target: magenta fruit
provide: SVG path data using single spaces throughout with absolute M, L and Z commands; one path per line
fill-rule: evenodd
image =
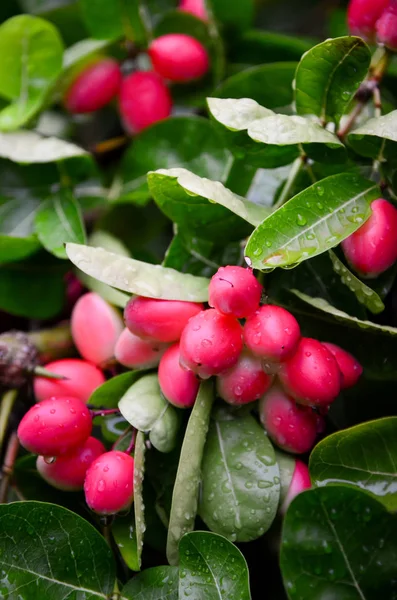
M 115 359 L 121 364 L 131 369 L 145 369 L 152 368 L 158 365 L 161 358 L 168 346 L 167 344 L 144 340 L 130 332 L 126 327 L 118 339 L 115 348 Z
M 45 367 L 48 371 L 65 376 L 66 380 L 55 380 L 44 377 L 35 377 L 34 382 L 34 393 L 37 401 L 41 401 L 53 397 L 72 396 L 78 398 L 84 402 L 87 402 L 94 390 L 105 382 L 105 378 L 101 370 L 94 365 L 86 361 L 79 359 L 63 359 L 46 364 Z
M 377 37 L 377 41 L 393 51 L 397 51 L 397 0 L 389 0 L 389 5 L 385 9 L 376 24 Z
M 322 342 L 323 344 L 334 356 L 342 374 L 341 390 L 352 387 L 356 384 L 362 373 L 363 369 L 361 365 L 356 358 L 345 350 L 334 344 Z
M 374 41 L 375 33 L 376 23 L 388 5 L 389 0 L 350 0 L 348 8 L 348 25 L 351 34 L 363 37 L 365 39 L 370 42 Z
M 199 387 L 199 381 L 192 371 L 182 368 L 180 364 L 180 351 L 179 344 L 173 344 L 164 354 L 160 361 L 158 372 L 159 383 L 161 391 L 166 399 L 176 407 L 185 408 L 191 407 L 195 402 Z
M 133 458 L 124 452 L 116 451 L 110 451 L 103 454 L 93 461 L 86 474 L 84 485 L 85 498 L 88 505 L 94 512 L 103 515 L 113 514 L 129 508 L 133 499 L 133 492 L 134 462 Z
M 88 66 L 81 72 L 73 82 L 65 94 L 64 103 L 67 110 L 72 113 L 87 113 L 97 111 L 109 103 L 118 93 L 121 83 L 122 75 L 118 64 L 114 59 L 106 58 Z
M 297 347 L 300 337 L 300 328 L 298 322 L 292 314 L 283 308 L 275 305 L 266 305 L 261 307 L 250 317 L 247 320 L 244 327 L 244 340 L 246 345 L 251 352 L 265 361 L 274 362 L 281 362 L 286 360 L 293 354 Z
M 204 21 L 208 21 L 208 17 L 205 5 L 204 0 L 181 0 L 178 9 L 183 12 L 189 13 Z
M 311 481 L 310 477 L 309 470 L 306 464 L 301 461 L 296 459 L 291 481 L 286 495 L 284 499 L 280 508 L 281 514 L 285 514 L 289 506 L 295 497 L 302 492 L 306 490 L 311 488 Z
M 250 269 L 237 266 L 227 266 L 220 268 L 212 278 L 209 287 L 209 305 L 225 315 L 232 315 L 238 318 L 245 318 L 249 316 L 258 309 L 262 293 L 262 287 L 257 280 Z
M 203 45 L 194 38 L 185 34 L 174 33 L 161 36 L 154 40 L 150 45 L 148 51 L 150 57 L 155 71 L 162 77 L 171 81 L 178 82 L 185 82 L 200 78 L 208 71 L 209 65 L 209 57 L 207 52 Z
M 217 392 L 220 397 L 230 404 L 235 405 L 241 405 L 255 401 L 262 397 L 269 388 L 273 379 L 263 371 L 262 364 L 260 359 L 252 355 L 247 351 L 243 351 L 240 356 L 237 363 L 230 369 L 217 377 Z

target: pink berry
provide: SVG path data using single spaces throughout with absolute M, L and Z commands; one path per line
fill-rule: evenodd
M 260 405 L 260 419 L 268 435 L 275 444 L 280 448 L 288 452 L 296 454 L 304 453 L 308 451 L 313 447 L 317 434 L 317 423 L 315 413 L 308 407 L 297 405 L 292 398 L 289 397 L 282 388 L 276 385 L 272 387 L 262 399 Z
M 36 463 L 37 469 L 43 478 L 51 485 L 56 488 L 66 491 L 75 491 L 83 489 L 86 472 L 92 462 L 106 451 L 102 443 L 94 437 L 89 437 L 84 443 L 72 453 L 57 457 L 55 461 L 48 461 L 42 456 L 38 456 Z
M 377 20 L 380 18 L 383 12 L 388 5 L 389 0 L 350 0 L 348 8 L 348 25 L 351 34 L 360 36 L 369 41 L 374 41 L 375 35 L 375 28 Z
M 103 515 L 114 514 L 118 512 L 129 508 L 133 499 L 133 490 L 134 462 L 133 458 L 124 452 L 116 451 L 110 451 L 103 454 L 92 463 L 86 474 L 84 485 L 85 498 L 88 505 L 95 512 Z
M 97 365 L 101 365 L 106 366 L 114 357 L 114 351 L 116 343 L 123 330 L 123 323 L 120 314 L 96 293 L 87 293 L 80 298 L 73 309 L 71 317 L 71 330 L 74 343 L 83 358 Z
M 331 404 L 340 392 L 342 376 L 338 365 L 332 353 L 322 344 L 317 340 L 309 338 L 301 338 L 295 354 L 286 362 L 282 365 L 279 376 L 283 385 L 289 394 L 298 402 L 302 404 L 321 406 Z
M 383 44 L 391 50 L 396 51 L 397 49 L 397 0 L 389 0 L 389 4 L 384 11 L 376 24 L 377 37 L 377 41 Z
M 300 328 L 298 322 L 292 314 L 283 308 L 275 305 L 266 305 L 261 307 L 250 317 L 247 320 L 244 327 L 244 340 L 246 345 L 251 352 L 267 361 L 274 362 L 281 362 L 286 360 L 293 354 L 297 347 L 300 337 Z
M 243 351 L 239 357 L 238 362 L 229 370 L 223 373 L 217 377 L 217 390 L 220 397 L 230 404 L 235 405 L 241 405 L 255 401 L 262 397 L 269 388 L 273 379 L 263 371 L 262 363 L 260 359 L 252 355 L 247 351 Z
M 97 111 L 109 103 L 118 93 L 121 83 L 122 75 L 118 64 L 114 59 L 107 58 L 85 68 L 77 77 L 67 91 L 64 100 L 65 107 L 70 112 L 75 114 L 80 113 L 87 113 Z
M 214 308 L 201 312 L 190 319 L 183 331 L 180 343 L 181 362 L 182 366 L 196 373 L 200 378 L 205 379 L 213 375 L 217 375 L 234 366 L 237 362 L 243 347 L 242 334 L 242 328 L 237 319 L 230 316 L 220 314 Z
M 371 207 L 372 213 L 368 220 L 355 232 L 343 241 L 341 245 L 347 260 L 355 271 L 366 277 L 371 278 L 375 277 L 386 270 L 394 264 L 397 259 L 397 209 L 389 202 L 383 199 L 379 199 L 372 202 Z
M 167 344 L 144 340 L 130 332 L 126 327 L 117 341 L 115 349 L 115 359 L 121 364 L 131 369 L 145 369 L 152 368 L 158 365 L 161 358 L 168 346 Z
M 356 384 L 362 373 L 363 369 L 361 365 L 354 356 L 335 344 L 322 342 L 323 344 L 334 356 L 342 374 L 341 389 L 344 389 L 352 387 Z
M 306 464 L 301 461 L 296 459 L 295 462 L 295 466 L 290 484 L 286 495 L 280 509 L 281 514 L 285 514 L 289 506 L 295 497 L 302 492 L 306 490 L 311 488 L 311 482 L 310 477 L 309 470 Z
M 204 21 L 208 21 L 208 17 L 207 12 L 205 5 L 204 0 L 181 0 L 179 6 L 179 10 L 185 12 L 189 13 Z
M 80 359 L 63 359 L 49 363 L 44 367 L 49 371 L 64 376 L 68 379 L 62 380 L 49 379 L 45 377 L 36 377 L 34 380 L 34 393 L 37 401 L 41 401 L 51 397 L 72 396 L 78 398 L 86 403 L 94 391 L 94 390 L 105 382 L 105 377 L 100 369 L 88 362 Z
M 250 269 L 237 266 L 228 266 L 220 268 L 212 278 L 209 287 L 209 305 L 225 315 L 232 315 L 238 318 L 245 318 L 249 316 L 258 309 L 262 293 L 262 287 L 257 280 Z
M 128 329 L 134 334 L 144 339 L 163 342 L 173 342 L 179 339 L 185 326 L 191 317 L 195 316 L 203 310 L 203 304 L 183 301 L 155 299 L 137 296 L 132 298 L 128 303 L 125 309 L 124 314 L 125 323 Z
M 121 117 L 126 131 L 132 134 L 138 133 L 149 126 L 168 117 L 171 113 L 172 109 L 172 99 L 168 88 L 164 82 L 156 73 L 150 72 L 142 72 L 136 71 L 125 78 L 122 83 L 120 92 L 119 103 Z
M 92 420 L 90 412 L 87 407 L 80 399 L 72 397 L 61 397 L 47 399 L 33 406 L 22 419 L 18 428 L 18 436 L 22 446 L 30 452 L 48 457 L 57 456 L 73 452 L 87 440 L 91 433 L 92 427 Z
M 175 406 L 182 408 L 187 408 L 193 406 L 198 392 L 199 382 L 195 375 L 192 371 L 182 368 L 180 364 L 180 349 L 178 343 L 170 347 L 165 353 L 160 361 L 158 372 L 159 385 L 163 394 L 168 401 Z
M 164 35 L 154 40 L 150 45 L 148 51 L 150 57 L 155 71 L 162 77 L 171 81 L 180 82 L 190 81 L 202 77 L 208 71 L 209 65 L 209 56 L 204 46 L 193 37 L 183 34 L 174 33 Z

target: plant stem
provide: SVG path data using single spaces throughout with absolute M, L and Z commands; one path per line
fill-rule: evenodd
M 134 427 L 133 429 L 131 441 L 129 445 L 125 451 L 125 453 L 129 454 L 133 451 L 135 447 L 135 443 L 136 439 L 137 431 Z
M 14 469 L 14 465 L 19 451 L 19 440 L 16 432 L 13 432 L 9 440 L 3 464 L 2 471 L 2 477 L 0 487 L 0 503 L 3 504 L 6 502 L 8 490 L 10 479 Z
M 289 198 L 291 190 L 300 171 L 304 163 L 304 156 L 299 156 L 293 163 L 287 179 L 282 191 L 276 203 L 274 204 L 273 209 L 275 210 L 282 206 Z
M 38 350 L 41 362 L 45 364 L 50 361 L 75 355 L 75 351 L 70 330 L 69 322 L 64 322 L 50 329 L 45 329 L 37 331 L 31 332 L 27 335 Z
M 35 376 L 39 376 L 44 377 L 48 379 L 61 380 L 65 380 L 69 379 L 69 378 L 65 376 L 48 370 L 43 367 L 39 366 L 35 366 L 32 370 L 32 372 Z
M 17 397 L 17 390 L 9 390 L 3 395 L 1 403 L 0 414 L 0 453 L 1 453 L 6 431 L 10 415 L 16 399 Z
M 92 419 L 93 418 L 100 416 L 104 417 L 105 416 L 119 413 L 120 412 L 118 408 L 113 408 L 115 409 L 96 410 L 91 410 Z

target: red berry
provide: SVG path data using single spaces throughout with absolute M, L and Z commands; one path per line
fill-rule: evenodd
M 175 406 L 182 408 L 187 408 L 193 406 L 198 392 L 199 384 L 198 380 L 193 372 L 182 368 L 180 364 L 180 349 L 178 343 L 170 347 L 165 353 L 160 361 L 158 372 L 159 385 L 163 394 L 168 401 Z
M 260 419 L 268 435 L 275 444 L 285 451 L 298 454 L 307 452 L 313 447 L 317 434 L 317 422 L 315 413 L 308 407 L 300 406 L 295 403 L 293 399 L 289 397 L 281 387 L 277 386 L 273 386 L 267 394 L 262 399 L 260 405 Z
M 189 13 L 204 21 L 208 21 L 208 17 L 205 5 L 204 0 L 181 0 L 179 6 L 179 10 Z
M 155 299 L 137 296 L 132 298 L 128 303 L 124 312 L 124 317 L 127 328 L 136 335 L 144 339 L 163 342 L 170 342 L 177 341 L 180 337 L 185 326 L 191 317 L 195 316 L 203 310 L 203 304 L 183 301 Z
M 72 396 L 78 398 L 86 403 L 94 391 L 94 390 L 105 382 L 105 377 L 100 369 L 88 362 L 80 359 L 63 359 L 46 364 L 45 368 L 49 371 L 65 376 L 68 379 L 62 380 L 49 379 L 45 377 L 36 377 L 34 380 L 34 393 L 37 401 L 41 401 L 51 397 Z
M 158 365 L 161 358 L 168 346 L 168 344 L 152 342 L 144 340 L 130 332 L 126 327 L 117 341 L 115 349 L 115 359 L 121 364 L 131 369 L 145 369 L 152 368 Z
M 397 0 L 389 0 L 389 4 L 384 11 L 376 24 L 377 37 L 377 41 L 383 44 L 391 50 L 396 51 L 397 49 Z
M 350 0 L 348 8 L 348 25 L 351 34 L 360 36 L 369 41 L 374 41 L 375 33 L 375 28 L 377 20 L 381 17 L 382 13 L 388 5 L 389 0 Z
M 372 214 L 366 222 L 355 232 L 342 242 L 342 247 L 347 260 L 354 269 L 363 276 L 370 277 L 375 277 L 392 266 L 397 259 L 397 209 L 389 202 L 381 198 L 371 203 Z
M 208 309 L 191 318 L 183 331 L 180 342 L 181 364 L 195 373 L 203 379 L 219 374 L 236 364 L 243 347 L 242 336 L 242 327 L 235 318 L 218 313 L 215 309 Z
M 252 402 L 261 398 L 271 385 L 272 378 L 263 371 L 262 363 L 260 359 L 251 355 L 248 351 L 243 351 L 239 358 L 237 363 L 230 369 L 217 377 L 217 390 L 220 397 L 230 404 L 235 405 L 241 405 Z
M 96 293 L 87 293 L 80 298 L 73 309 L 71 317 L 71 330 L 74 343 L 83 358 L 97 365 L 105 365 L 113 359 L 115 346 L 117 341 L 123 330 L 123 323 L 119 313 Z
M 209 59 L 208 54 L 204 46 L 193 37 L 183 34 L 174 33 L 161 36 L 153 41 L 150 45 L 148 51 L 150 57 L 155 71 L 162 77 L 171 81 L 182 82 L 193 80 L 201 77 L 208 71 L 209 65 Z
M 49 457 L 71 453 L 85 442 L 92 432 L 92 420 L 90 412 L 85 404 L 77 398 L 72 397 L 48 398 L 33 406 L 22 419 L 18 428 L 18 436 L 22 446 L 33 453 Z
M 171 114 L 172 108 L 172 99 L 168 88 L 161 78 L 155 73 L 151 72 L 142 72 L 136 71 L 124 79 L 121 85 L 119 103 L 121 117 L 125 128 L 131 134 L 137 133 L 151 125 L 166 118 Z
M 335 344 L 322 342 L 323 344 L 334 356 L 342 374 L 341 389 L 344 389 L 352 387 L 356 384 L 362 373 L 363 369 L 361 365 L 354 356 Z
M 67 91 L 64 100 L 65 107 L 70 112 L 75 114 L 93 112 L 99 110 L 111 101 L 118 93 L 121 83 L 122 75 L 118 64 L 114 59 L 107 58 L 85 68 L 77 77 Z
M 266 305 L 261 307 L 250 317 L 247 320 L 244 327 L 244 339 L 245 343 L 251 352 L 267 361 L 274 362 L 281 362 L 286 360 L 293 354 L 297 347 L 300 337 L 300 328 L 298 322 L 292 314 L 283 308 L 273 305 Z
M 311 488 L 311 482 L 310 477 L 309 470 L 306 464 L 299 460 L 295 460 L 295 466 L 290 484 L 285 498 L 281 506 L 280 511 L 283 514 L 285 514 L 289 506 L 295 497 L 302 492 L 306 490 Z
M 286 362 L 282 365 L 279 376 L 283 385 L 287 391 L 298 403 L 321 406 L 330 404 L 338 396 L 341 386 L 341 373 L 333 354 L 322 344 L 317 340 L 309 338 L 301 338 L 295 354 Z
M 45 457 L 41 456 L 37 457 L 36 465 L 38 471 L 47 482 L 54 487 L 66 491 L 75 491 L 83 488 L 86 472 L 92 462 L 106 451 L 102 443 L 94 437 L 89 437 L 82 446 L 76 449 L 74 453 L 57 457 L 55 461 L 46 461 Z
M 249 316 L 258 309 L 262 293 L 262 287 L 253 274 L 251 270 L 237 266 L 228 266 L 220 268 L 212 278 L 209 287 L 209 305 L 225 315 L 232 315 L 238 318 L 245 318 Z
M 111 451 L 103 454 L 92 463 L 87 472 L 84 484 L 84 489 L 86 501 L 89 507 L 97 513 L 102 515 L 113 514 L 129 508 L 133 499 L 133 491 L 134 461 L 132 457 L 125 453 L 118 451 Z

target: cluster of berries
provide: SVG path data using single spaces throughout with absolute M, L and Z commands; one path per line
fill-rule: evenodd
M 172 99 L 167 82 L 183 83 L 198 79 L 205 75 L 209 67 L 209 57 L 206 49 L 199 41 L 189 35 L 174 33 L 160 36 L 151 42 L 147 51 L 151 61 L 153 70 L 132 72 L 124 77 L 117 61 L 111 58 L 100 59 L 87 66 L 81 71 L 68 88 L 64 97 L 64 105 L 69 112 L 74 114 L 96 112 L 118 97 L 120 116 L 125 130 L 131 134 L 136 134 L 150 125 L 168 117 L 172 110 Z M 190 13 L 203 20 L 207 19 L 203 0 L 182 0 L 178 10 Z
M 362 37 L 369 42 L 377 42 L 384 45 L 393 51 L 397 51 L 397 0 L 350 0 L 348 11 L 348 24 L 351 33 Z

